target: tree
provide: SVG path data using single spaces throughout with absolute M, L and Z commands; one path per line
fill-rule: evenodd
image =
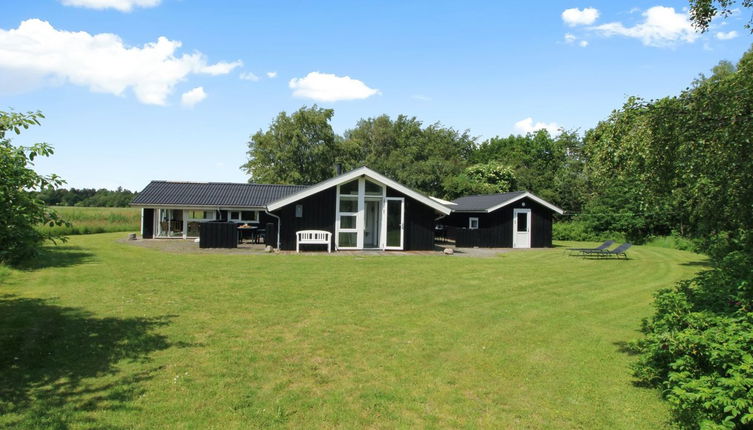
M 476 164 L 467 168 L 460 174 L 445 181 L 444 186 L 446 197 L 452 199 L 466 195 L 502 193 L 512 191 L 517 187 L 515 176 L 512 169 L 508 166 L 495 162 L 483 164 Z
M 23 262 L 33 257 L 45 240 L 59 238 L 51 233 L 40 233 L 35 227 L 41 224 L 62 225 L 67 223 L 59 218 L 55 212 L 47 209 L 44 204 L 37 196 L 38 191 L 57 187 L 64 183 L 57 175 L 42 176 L 32 169 L 35 158 L 39 156 L 47 157 L 53 154 L 53 148 L 45 143 L 38 143 L 28 147 L 14 147 L 6 134 L 11 131 L 20 134 L 21 130 L 33 125 L 40 125 L 39 120 L 45 117 L 39 112 L 18 113 L 0 111 L 0 262 L 15 264 Z
M 738 4 L 737 0 L 689 0 L 690 6 L 690 18 L 692 23 L 703 32 L 707 31 L 713 18 L 719 15 L 725 18 L 733 14 L 735 10 L 734 6 Z M 753 6 L 753 0 L 741 0 L 740 6 L 748 8 Z M 753 32 L 751 25 L 753 22 L 753 17 L 752 17 L 745 26 Z
M 574 132 L 564 132 L 553 138 L 545 129 L 526 135 L 511 135 L 507 137 L 494 137 L 483 142 L 473 154 L 472 160 L 477 163 L 497 162 L 512 167 L 518 188 L 532 192 L 547 200 L 551 201 L 569 211 L 581 210 L 584 184 L 582 149 L 582 139 Z
M 467 165 L 475 147 L 475 139 L 471 137 L 467 131 L 461 132 L 437 123 L 424 127 L 422 122 L 413 117 L 400 115 L 393 120 L 387 114 L 379 117 L 359 120 L 355 128 L 345 131 L 340 160 L 348 169 L 366 165 L 410 187 L 431 195 L 441 196 L 445 195 L 444 182 L 462 172 Z
M 248 162 L 240 167 L 251 175 L 250 181 L 255 182 L 306 185 L 316 183 L 331 177 L 338 152 L 338 139 L 331 126 L 330 121 L 335 112 L 331 109 L 323 109 L 315 105 L 310 108 L 304 107 L 290 115 L 281 112 L 266 131 L 260 130 L 251 137 L 248 143 Z

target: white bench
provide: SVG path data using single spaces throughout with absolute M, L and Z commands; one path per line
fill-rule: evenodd
M 312 230 L 306 230 L 302 231 L 296 231 L 296 252 L 299 253 L 300 252 L 299 247 L 301 245 L 314 244 L 327 245 L 327 251 L 331 253 L 331 233 L 326 231 Z

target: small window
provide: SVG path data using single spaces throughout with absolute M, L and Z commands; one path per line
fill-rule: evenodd
M 229 221 L 240 222 L 258 222 L 258 211 L 229 211 L 228 216 L 229 214 Z
M 365 180 L 365 194 L 370 195 L 382 195 L 382 188 L 381 186 L 377 184 L 367 180 L 366 182 Z
M 528 213 L 526 212 L 519 212 L 517 215 L 517 231 L 520 232 L 527 232 L 528 230 Z
M 298 218 L 302 218 L 303 216 L 303 205 L 298 204 L 298 205 L 295 206 L 295 217 Z
M 358 195 L 358 181 L 357 179 L 350 182 L 340 185 L 340 194 L 343 195 Z
M 477 217 L 470 217 L 469 220 L 469 229 L 478 229 L 479 227 L 479 218 Z
M 354 213 L 358 211 L 358 200 L 352 198 L 340 197 L 340 204 L 339 211 L 347 213 Z
M 356 227 L 356 216 L 350 215 L 342 215 L 340 218 L 340 228 L 343 229 L 355 229 Z

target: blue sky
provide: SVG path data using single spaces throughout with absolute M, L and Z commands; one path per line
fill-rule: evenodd
M 625 1 L 467 2 L 421 1 L 368 2 L 151 0 L 36 0 L 5 3 L 0 18 L 0 110 L 41 110 L 48 118 L 38 127 L 14 139 L 16 145 L 45 141 L 55 146 L 56 155 L 37 164 L 39 171 L 59 174 L 72 186 L 141 189 L 151 179 L 244 182 L 248 177 L 237 167 L 245 162 L 249 134 L 268 126 L 278 112 L 315 104 L 335 109 L 334 128 L 339 134 L 361 119 L 382 114 L 415 116 L 426 123 L 439 122 L 482 138 L 523 132 L 543 126 L 585 130 L 593 126 L 632 95 L 653 98 L 676 94 L 722 59 L 736 61 L 751 45 L 753 38 L 744 27 L 749 11 L 715 22 L 711 31 L 699 36 L 688 27 L 684 1 Z

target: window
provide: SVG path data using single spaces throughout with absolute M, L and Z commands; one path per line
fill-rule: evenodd
M 353 248 L 357 246 L 357 232 L 340 232 L 338 240 L 339 247 L 348 248 Z
M 528 212 L 518 212 L 517 215 L 517 231 L 520 232 L 527 232 L 528 230 Z
M 357 179 L 350 182 L 340 185 L 340 191 L 339 191 L 341 195 L 353 195 L 357 196 L 359 192 L 358 189 L 358 183 L 359 181 Z
M 477 217 L 469 217 L 469 229 L 478 229 L 479 227 L 479 218 Z
M 356 213 L 358 210 L 358 202 L 357 198 L 354 198 L 346 196 L 341 196 L 340 201 L 340 206 L 339 211 L 346 213 Z
M 377 195 L 381 196 L 383 192 L 382 186 L 379 185 L 374 183 L 367 180 L 366 182 L 365 180 L 365 194 L 368 195 Z
M 302 218 L 303 216 L 303 205 L 298 204 L 298 205 L 295 206 L 295 217 L 298 218 Z
M 215 212 L 213 211 L 205 211 L 192 210 L 188 211 L 188 217 L 189 219 L 200 220 L 210 220 L 215 218 Z
M 356 216 L 354 215 L 341 215 L 340 218 L 340 228 L 343 229 L 355 229 L 356 227 Z
M 258 211 L 228 211 L 228 217 L 229 221 L 238 222 L 258 222 Z

